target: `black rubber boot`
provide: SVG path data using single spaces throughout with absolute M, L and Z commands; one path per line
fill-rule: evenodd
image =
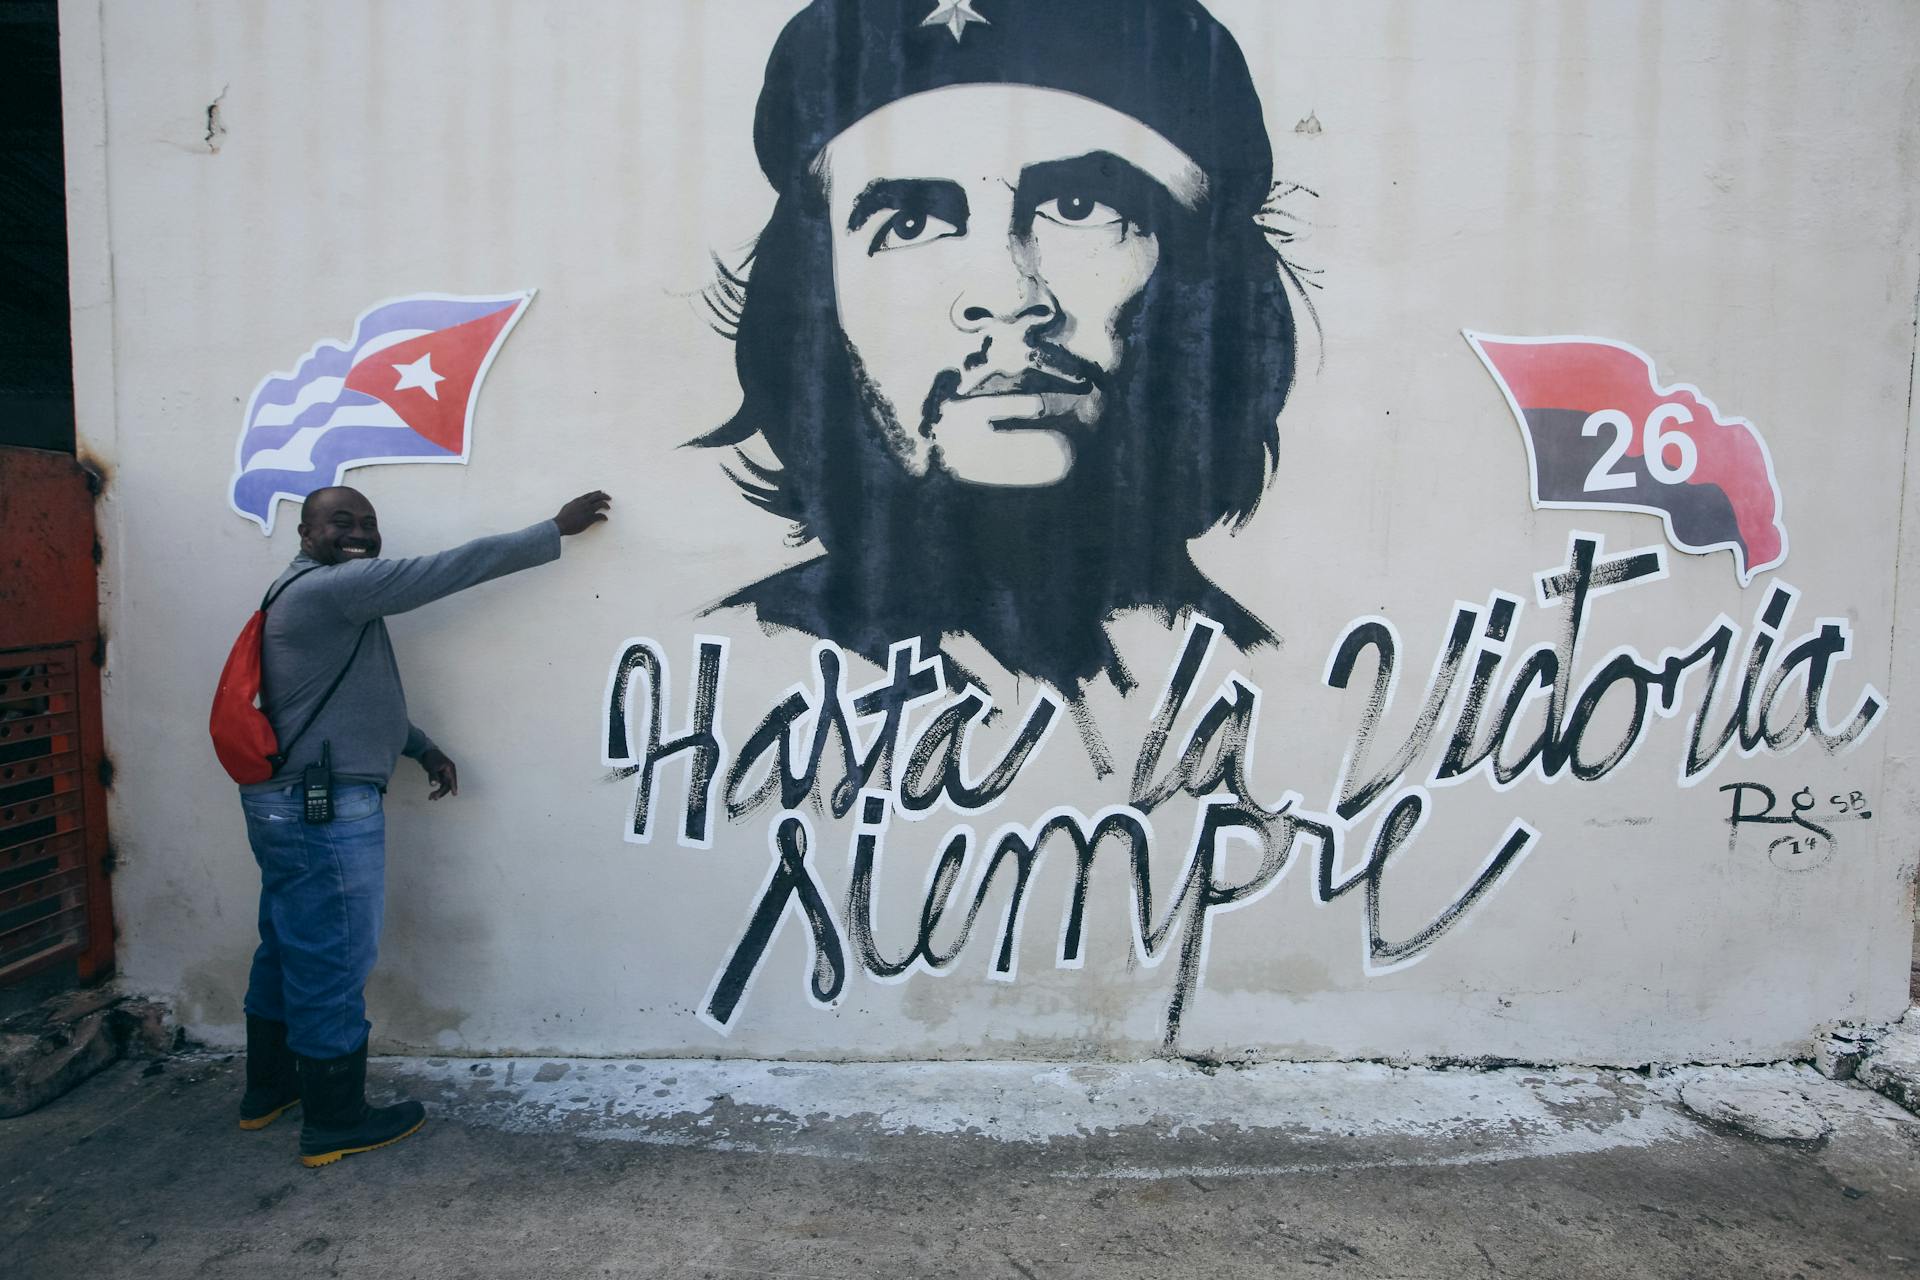
M 410 1100 L 383 1107 L 368 1106 L 364 1092 L 367 1052 L 365 1044 L 353 1054 L 327 1061 L 298 1057 L 305 1111 L 299 1144 L 301 1164 L 319 1168 L 346 1156 L 388 1145 L 417 1131 L 425 1121 L 424 1105 Z
M 240 1104 L 240 1127 L 244 1130 L 257 1130 L 265 1127 L 301 1099 L 300 1077 L 294 1056 L 286 1044 L 287 1028 L 285 1023 L 249 1015 L 246 1019 L 246 1089 Z

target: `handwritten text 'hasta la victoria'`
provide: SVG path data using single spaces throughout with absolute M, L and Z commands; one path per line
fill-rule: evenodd
M 1029 886 L 1043 851 L 1059 848 L 1074 859 L 1074 882 L 1062 915 L 1056 965 L 1083 964 L 1086 905 L 1096 854 L 1121 859 L 1131 879 L 1133 955 L 1148 967 L 1177 952 L 1177 973 L 1164 1025 L 1169 1050 L 1204 967 L 1211 918 L 1268 890 L 1303 848 L 1316 865 L 1312 893 L 1324 904 L 1358 891 L 1364 904 L 1366 971 L 1376 974 L 1415 961 L 1487 897 L 1534 847 L 1539 832 L 1516 818 L 1453 901 L 1415 934 L 1389 939 L 1379 925 L 1390 870 L 1426 824 L 1433 789 L 1479 776 L 1501 791 L 1525 779 L 1598 781 L 1633 757 L 1651 720 L 1690 716 L 1676 781 L 1690 787 L 1728 754 L 1785 753 L 1809 739 L 1834 752 L 1861 741 L 1884 708 L 1884 698 L 1867 685 L 1842 723 L 1828 716 L 1826 683 L 1852 645 L 1847 620 L 1823 617 L 1790 641 L 1785 633 L 1800 593 L 1774 579 L 1746 632 L 1723 613 L 1693 642 L 1647 659 L 1631 646 L 1617 647 L 1576 675 L 1585 624 L 1598 596 L 1666 577 L 1665 551 L 1657 546 L 1606 557 L 1598 535 L 1574 534 L 1567 565 L 1536 575 L 1538 606 L 1562 610 L 1558 638 L 1512 655 L 1508 640 L 1523 600 L 1497 591 L 1484 606 L 1459 603 L 1433 662 L 1417 719 L 1397 745 L 1376 741 L 1399 682 L 1401 640 L 1384 617 L 1351 623 L 1329 656 L 1324 683 L 1343 690 L 1370 670 L 1372 683 L 1329 813 L 1306 810 L 1297 792 L 1262 802 L 1247 785 L 1262 692 L 1236 671 L 1203 706 L 1193 689 L 1221 634 L 1216 623 L 1194 616 L 1153 715 L 1134 769 L 1129 802 L 1086 815 L 1062 806 L 981 842 L 964 822 L 948 833 L 930 875 L 913 946 L 891 955 L 877 941 L 873 890 L 890 815 L 920 818 L 943 806 L 962 817 L 986 810 L 1004 795 L 1047 741 L 1063 703 L 1043 689 L 997 761 L 977 770 L 967 735 L 992 709 L 978 687 L 950 688 L 939 658 L 923 659 L 916 641 L 894 645 L 886 677 L 863 690 L 844 688 L 845 657 L 831 642 L 816 645 L 817 679 L 812 691 L 796 688 L 764 717 L 732 761 L 717 729 L 728 642 L 700 637 L 685 727 L 670 735 L 666 657 L 652 640 L 627 642 L 610 672 L 603 722 L 604 762 L 636 778 L 628 840 L 651 839 L 657 774 L 664 763 L 683 757 L 690 773 L 679 844 L 711 848 L 714 790 L 724 773 L 723 805 L 730 821 L 776 805 L 768 830 L 770 865 L 741 936 L 701 1003 L 700 1017 L 722 1032 L 730 1029 L 784 917 L 797 913 L 813 935 L 808 996 L 827 1007 L 844 994 L 850 958 L 880 981 L 945 971 L 957 962 L 998 882 L 1010 883 L 990 974 L 1013 979 Z M 813 830 L 803 807 L 823 804 L 836 820 L 857 812 L 845 913 L 835 911 L 815 874 Z M 1151 814 L 1182 794 L 1200 802 L 1182 869 L 1162 898 L 1150 877 Z M 1260 855 L 1251 875 L 1225 878 L 1222 848 L 1240 839 Z M 1365 860 L 1343 872 L 1349 831 L 1378 815 Z M 1607 699 L 1627 705 L 1624 728 L 1592 729 Z M 911 734 L 909 712 L 939 704 Z

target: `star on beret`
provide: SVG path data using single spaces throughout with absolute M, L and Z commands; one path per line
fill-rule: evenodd
M 961 39 L 965 28 L 970 24 L 992 25 L 973 8 L 973 0 L 938 0 L 935 10 L 922 20 L 921 26 L 947 26 L 957 44 Z

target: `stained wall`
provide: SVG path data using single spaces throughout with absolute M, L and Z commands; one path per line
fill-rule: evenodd
M 465 466 L 370 465 L 347 474 L 380 509 L 390 557 L 530 524 L 589 487 L 614 494 L 613 521 L 569 543 L 562 561 L 391 620 L 414 717 L 460 762 L 461 795 L 435 804 L 407 761 L 389 794 L 388 920 L 370 999 L 377 1046 L 437 1051 L 821 1057 L 1506 1057 L 1543 1061 L 1748 1060 L 1794 1054 L 1828 1020 L 1891 1018 L 1904 1006 L 1915 861 L 1907 460 L 1919 274 L 1920 19 L 1904 4 L 1571 4 L 1210 4 L 1245 56 L 1271 141 L 1300 343 L 1271 482 L 1247 523 L 1194 541 L 1193 567 L 1263 627 L 1207 645 L 1195 592 L 1118 613 L 1108 628 L 1118 663 L 1084 685 L 1040 674 L 1052 632 L 1015 655 L 980 640 L 994 609 L 961 610 L 933 690 L 886 721 L 883 671 L 847 636 L 771 627 L 774 605 L 712 607 L 820 553 L 741 495 L 733 449 L 687 447 L 741 406 L 735 346 L 715 330 L 715 262 L 738 265 L 775 207 L 752 145 L 756 94 L 791 3 L 310 3 L 63 4 L 78 435 L 111 478 L 101 514 L 120 974 L 212 1043 L 237 1040 L 258 883 L 234 794 L 206 743 L 206 702 L 233 633 L 298 545 L 290 505 L 267 537 L 228 503 L 253 391 L 387 297 L 538 291 L 491 366 L 469 422 Z M 1689 554 L 1650 510 L 1537 504 L 1527 429 L 1464 334 L 1608 338 L 1647 356 L 1652 404 L 1683 384 L 1764 441 L 1786 554 L 1744 583 L 1735 551 Z M 1483 738 L 1530 651 L 1564 646 L 1583 541 L 1595 561 L 1563 692 L 1514 701 L 1506 760 L 1549 725 L 1547 757 L 1519 776 L 1441 776 L 1482 654 L 1490 654 Z M 667 741 L 688 727 L 703 636 L 716 641 L 709 809 L 688 835 L 690 751 L 654 769 L 645 843 L 634 828 L 657 654 Z M 926 558 L 926 529 L 906 517 L 837 554 L 881 618 L 896 563 L 992 568 L 999 541 Z M 835 698 L 824 652 L 861 752 L 897 732 L 897 766 L 852 779 L 830 731 L 814 783 L 752 801 L 784 733 L 799 771 Z M 1656 674 L 1687 654 L 1669 709 L 1634 715 L 1631 674 L 1592 710 L 1583 779 L 1566 751 L 1573 700 L 1615 656 Z M 874 164 L 955 162 L 979 117 L 958 111 L 949 126 L 873 141 Z M 911 336 L 913 274 L 859 291 L 843 271 L 842 304 Z M 1157 516 L 1094 489 L 1057 514 L 1063 530 Z M 916 944 L 944 850 L 952 898 L 919 965 L 895 975 Z M 1038 105 L 1006 127 L 1024 145 L 1071 133 L 1065 107 Z M 1745 735 L 1714 751 L 1760 639 Z M 1038 742 L 995 789 L 969 794 L 1031 727 Z M 1396 771 L 1437 671 L 1442 688 L 1427 736 Z M 955 942 L 990 853 L 1005 848 L 964 945 Z M 1104 821 L 1082 899 L 1072 838 Z M 1194 427 L 1173 421 L 1151 446 L 1176 459 Z M 1727 650 L 1716 699 L 1703 714 L 1714 636 Z M 1503 596 L 1513 612 L 1506 641 L 1488 638 Z M 1015 912 L 1019 851 L 1038 844 Z M 1397 676 L 1375 691 L 1386 636 Z M 993 703 L 963 707 L 969 675 Z

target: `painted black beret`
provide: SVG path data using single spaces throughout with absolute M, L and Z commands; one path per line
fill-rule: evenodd
M 1196 0 L 815 0 L 788 23 L 769 58 L 755 121 L 755 148 L 761 167 L 778 192 L 790 191 L 828 142 L 863 117 L 900 98 L 950 85 L 1002 82 L 1063 90 L 1105 104 L 1150 126 L 1186 153 L 1206 175 L 1217 212 L 1253 214 L 1265 199 L 1271 182 L 1272 154 L 1261 106 L 1243 55 L 1230 33 Z

